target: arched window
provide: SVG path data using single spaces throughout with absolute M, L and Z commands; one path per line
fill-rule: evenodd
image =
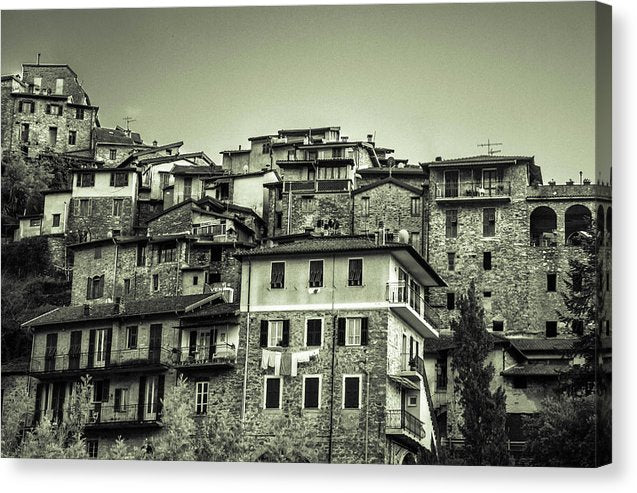
M 545 206 L 540 206 L 533 210 L 530 217 L 530 241 L 532 246 L 555 246 L 557 243 L 556 233 L 555 232 L 557 228 L 557 216 L 554 210 Z
M 566 210 L 565 215 L 565 236 L 567 245 L 575 245 L 579 244 L 579 237 L 581 233 L 588 234 L 592 218 L 591 212 L 587 207 L 580 205 L 573 205 Z
M 611 207 L 608 207 L 606 214 L 606 231 L 608 234 L 609 240 L 612 236 L 612 212 Z

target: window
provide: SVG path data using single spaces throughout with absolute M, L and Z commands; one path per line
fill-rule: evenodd
M 454 310 L 455 308 L 455 293 L 451 292 L 447 294 L 447 303 L 446 301 L 447 310 Z
M 446 210 L 446 238 L 453 238 L 457 237 L 458 231 L 458 210 Z
M 164 190 L 165 188 L 169 186 L 170 178 L 170 173 L 168 172 L 159 172 L 160 184 L 160 190 Z
M 212 246 L 210 250 L 210 258 L 211 262 L 214 261 L 221 261 L 222 259 L 222 248 L 218 246 Z
M 22 101 L 19 105 L 19 112 L 24 113 L 34 113 L 35 105 L 36 104 L 32 101 Z
M 157 263 L 172 262 L 176 260 L 176 245 L 171 244 L 158 245 Z
M 417 249 L 419 248 L 420 238 L 420 232 L 410 232 L 409 240 L 409 244 L 415 248 Z
M 320 376 L 304 376 L 303 381 L 303 409 L 320 409 L 320 398 L 321 380 Z
M 131 288 L 130 279 L 128 278 L 126 279 L 124 279 L 124 294 L 126 295 L 130 294 L 130 286 Z
M 272 289 L 280 289 L 284 288 L 285 274 L 285 262 L 272 262 L 271 267 L 271 280 L 270 284 Z
M 495 208 L 484 208 L 483 211 L 483 237 L 490 237 L 495 236 Z
M 94 259 L 101 259 L 102 257 L 102 247 L 100 246 L 96 246 L 94 249 Z
M 349 259 L 348 274 L 348 286 L 362 286 L 363 263 L 363 259 Z
M 369 216 L 369 212 L 370 198 L 368 197 L 363 197 L 361 201 L 361 215 L 364 216 Z
M 572 288 L 574 292 L 580 292 L 582 289 L 582 276 L 580 272 L 574 272 L 572 275 Z
M 185 177 L 184 180 L 184 186 L 183 184 L 184 191 L 184 195 L 183 199 L 185 200 L 191 198 L 192 192 L 192 178 L 190 177 Z
M 97 458 L 98 456 L 98 440 L 96 439 L 92 439 L 90 440 L 86 440 L 86 447 L 87 453 L 89 458 Z
M 68 144 L 71 145 L 76 145 L 77 135 L 77 131 L 73 130 L 69 130 L 68 139 Z
M 411 212 L 411 216 L 418 216 L 420 215 L 421 207 L 421 201 L 420 197 L 411 197 L 411 209 L 410 207 Z
M 113 199 L 113 216 L 118 217 L 120 217 L 122 214 L 123 203 L 123 199 Z
M 270 145 L 269 143 L 265 143 L 263 144 L 262 145 L 262 154 L 269 154 L 270 150 Z
M 114 408 L 115 412 L 125 412 L 128 410 L 129 402 L 129 388 L 116 388 L 114 394 Z
M 572 324 L 572 328 L 575 335 L 582 336 L 584 332 L 584 322 L 585 321 L 577 319 L 579 320 L 573 320 Z
M 114 160 L 117 159 L 117 150 L 115 149 L 110 149 L 109 152 L 109 158 L 110 160 Z
M 436 391 L 446 390 L 447 386 L 448 378 L 447 362 L 447 358 L 446 354 L 445 354 L 437 358 L 436 365 Z
M 282 228 L 282 212 L 276 212 L 275 215 L 275 227 L 279 229 Z
M 55 94 L 63 94 L 64 92 L 64 79 L 62 78 L 58 78 L 56 79 L 55 88 Z
M 84 108 L 76 108 L 76 111 L 75 118 L 79 120 L 83 120 L 84 118 Z
M 93 187 L 95 184 L 95 174 L 93 173 L 80 173 L 78 174 L 77 185 L 80 187 Z
M 112 229 L 111 231 L 111 235 L 112 237 L 116 237 L 121 236 L 121 230 L 119 229 Z
M 557 321 L 546 321 L 546 337 L 556 337 L 557 335 Z
M 157 274 L 153 274 L 152 279 L 152 285 L 153 291 L 158 291 L 159 289 L 159 275 Z
M 146 245 L 144 244 L 138 244 L 137 247 L 137 253 L 136 257 L 137 261 L 137 266 L 145 266 L 146 260 Z
M 265 377 L 264 392 L 264 408 L 269 409 L 279 409 L 281 406 L 281 377 Z
M 455 262 L 456 256 L 455 252 L 448 252 L 447 254 L 448 266 L 448 270 L 450 271 L 454 271 L 455 269 Z
M 208 399 L 209 385 L 209 381 L 196 381 L 195 409 L 196 415 L 207 414 Z
M 22 123 L 20 126 L 20 141 L 23 142 L 28 142 L 29 140 L 29 124 L 27 123 Z
M 121 187 L 128 186 L 128 172 L 113 172 L 110 177 L 110 186 L 117 187 Z
M 418 402 L 418 400 L 417 395 L 409 395 L 407 399 L 407 406 L 409 407 L 413 407 L 417 406 Z
M 490 291 L 484 291 L 483 294 L 484 297 L 487 298 L 491 298 L 492 294 L 492 292 Z
M 29 222 L 30 227 L 39 227 L 41 224 L 41 219 L 39 218 L 31 218 Z
M 304 212 L 312 212 L 313 208 L 313 197 L 302 197 L 301 200 L 301 211 Z
M 61 214 L 53 214 L 52 217 L 52 226 L 54 227 L 58 227 L 60 226 L 60 222 Z
M 557 277 L 556 273 L 547 273 L 547 292 L 556 292 L 556 289 Z
M 349 346 L 368 345 L 368 318 L 362 317 L 356 317 L 354 318 L 339 318 L 337 322 L 338 323 L 337 334 L 337 344 L 341 346 Z
M 526 389 L 527 387 L 527 380 L 526 376 L 515 376 L 512 381 L 513 387 L 513 388 L 518 389 Z
M 104 281 L 104 275 L 100 276 L 89 277 L 87 280 L 87 299 L 97 299 L 103 297 Z
M 58 105 L 50 104 L 48 105 L 47 105 L 45 109 L 45 113 L 48 114 L 59 116 L 63 114 L 62 106 Z
M 199 285 L 198 284 L 198 276 L 194 275 L 196 276 L 193 276 L 193 278 L 192 282 L 193 286 Z
M 361 384 L 360 386 L 361 376 L 344 376 L 343 385 L 343 409 L 359 409 L 361 400 Z
M 79 202 L 79 215 L 83 217 L 87 217 L 91 215 L 91 203 L 90 199 L 80 199 Z
M 288 321 L 280 320 L 267 321 L 267 347 L 287 346 L 287 342 L 284 341 L 285 329 L 287 325 L 288 331 L 288 338 L 289 336 L 289 326 L 287 322 Z
M 459 172 L 456 170 L 449 171 L 444 171 L 444 197 L 458 197 L 459 183 Z
M 504 321 L 494 320 L 492 322 L 492 330 L 496 332 L 502 332 L 504 329 Z
M 492 256 L 491 252 L 487 251 L 488 252 L 483 252 L 483 269 L 486 270 L 491 270 L 492 268 Z
M 324 263 L 323 260 L 311 260 L 309 264 L 309 287 L 323 287 L 323 267 Z
M 322 319 L 308 319 L 306 322 L 307 326 L 306 333 L 306 346 L 322 346 Z
M 49 131 L 48 144 L 52 146 L 56 144 L 57 142 L 57 134 L 58 130 L 57 127 L 49 127 Z

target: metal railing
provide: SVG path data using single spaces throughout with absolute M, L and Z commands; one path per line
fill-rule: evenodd
M 182 366 L 192 366 L 234 363 L 236 360 L 237 352 L 234 344 L 222 343 L 218 343 L 211 346 L 197 346 L 195 349 L 187 348 L 182 349 L 179 355 L 178 364 Z
M 323 180 L 319 179 L 317 180 L 296 181 L 284 182 L 284 191 L 288 193 L 291 189 L 294 192 L 343 192 L 350 191 L 352 187 L 352 182 L 348 179 L 331 179 Z
M 159 364 L 166 365 L 172 363 L 172 350 L 168 348 L 141 346 L 134 349 L 126 349 L 106 351 L 82 352 L 70 350 L 65 353 L 58 354 L 57 352 L 41 356 L 34 356 L 31 360 L 30 371 L 35 373 L 70 371 L 87 369 L 94 370 L 142 366 Z
M 386 410 L 386 428 L 404 430 L 408 432 L 419 440 L 422 440 L 425 436 L 424 424 L 416 417 L 404 410 Z
M 94 403 L 90 419 L 88 425 L 93 425 L 115 423 L 141 423 L 156 422 L 160 420 L 161 416 L 159 405 L 156 401 L 152 403 L 138 404 L 126 404 L 117 406 L 113 405 L 104 405 L 104 403 Z
M 435 328 L 441 326 L 441 322 L 440 318 L 433 308 L 427 303 L 421 293 L 420 289 L 413 286 L 407 286 L 406 281 L 386 282 L 386 300 L 393 304 L 404 304 L 409 306 L 422 318 L 427 321 Z
M 484 184 L 479 181 L 460 181 L 441 184 L 436 184 L 435 189 L 435 199 L 448 198 L 473 198 L 496 197 L 511 197 L 511 181 L 496 182 L 489 184 Z
M 217 237 L 218 236 L 223 237 L 223 239 L 227 239 L 227 233 L 226 224 L 201 224 L 203 225 L 193 226 L 192 229 L 192 235 L 208 235 Z
M 425 379 L 424 361 L 421 357 L 412 354 L 408 353 L 401 353 L 401 371 L 415 371 L 419 373 Z

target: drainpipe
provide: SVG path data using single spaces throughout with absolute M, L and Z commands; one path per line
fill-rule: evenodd
M 241 408 L 241 421 L 245 421 L 247 387 L 248 367 L 248 352 L 249 348 L 250 326 L 250 302 L 251 280 L 251 262 L 248 258 L 247 301 L 246 299 L 247 306 L 246 327 L 246 343 L 244 367 L 243 390 Z
M 118 249 L 118 245 L 115 237 L 113 237 L 112 240 L 115 246 L 114 266 L 113 273 L 113 277 L 112 298 L 113 302 L 115 302 L 116 289 L 117 269 Z
M 291 210 L 292 200 L 292 186 L 290 181 L 290 187 L 288 194 L 288 203 L 287 224 L 287 233 L 289 236 L 290 232 Z M 285 181 L 283 185 L 283 190 L 285 190 Z
M 365 450 L 364 459 L 365 463 L 368 463 L 368 456 L 369 434 L 369 400 L 370 378 L 369 371 L 365 371 L 366 375 L 366 398 L 365 421 Z
M 335 366 L 335 353 L 337 334 L 337 323 L 338 319 L 335 313 L 333 317 L 332 344 L 331 371 L 330 405 L 329 431 L 328 454 L 328 463 L 332 462 L 333 425 L 334 403 L 334 380 L 335 376 L 334 372 Z M 334 281 L 335 265 L 335 256 L 332 256 L 332 313 L 334 313 L 334 297 L 335 285 Z

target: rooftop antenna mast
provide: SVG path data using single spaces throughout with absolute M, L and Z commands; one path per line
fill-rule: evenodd
M 489 156 L 493 156 L 494 154 L 499 153 L 502 151 L 498 149 L 492 149 L 492 147 L 497 146 L 501 146 L 504 144 L 500 143 L 491 143 L 489 138 L 486 143 L 482 143 L 477 145 L 479 147 L 487 147 L 487 152 Z
M 131 117 L 127 116 L 123 118 L 123 120 L 126 124 L 126 129 L 128 133 L 130 130 L 129 125 L 131 122 L 135 122 L 136 120 Z

